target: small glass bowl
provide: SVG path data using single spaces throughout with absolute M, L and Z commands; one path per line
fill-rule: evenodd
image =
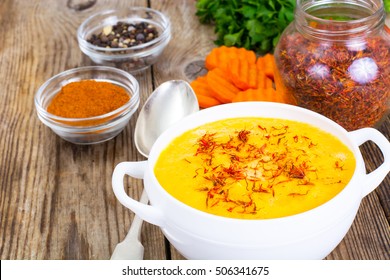
M 68 70 L 54 76 L 44 83 L 38 90 L 35 96 L 35 104 L 38 116 L 42 123 L 49 127 L 60 137 L 74 144 L 94 144 L 103 142 L 111 139 L 116 136 L 123 130 L 138 107 L 140 102 L 139 91 L 139 85 L 136 79 L 130 74 L 122 70 L 105 66 L 88 66 Z M 129 101 L 119 108 L 111 112 L 98 116 L 86 118 L 66 118 L 57 116 L 47 112 L 47 108 L 51 101 L 60 91 L 62 87 L 71 82 L 81 81 L 82 80 L 92 80 L 108 82 L 115 84 L 124 88 L 130 97 Z
M 97 64 L 116 67 L 132 73 L 141 71 L 146 69 L 151 65 L 155 63 L 162 52 L 171 39 L 171 27 L 169 19 L 159 11 L 148 8 L 138 7 L 118 10 L 108 10 L 92 15 L 83 22 L 78 29 L 77 34 L 80 49 L 85 54 L 90 57 L 91 60 Z M 106 26 L 113 26 L 119 22 L 123 22 L 137 24 L 135 23 L 146 22 L 151 24 L 157 29 L 159 36 L 148 42 L 135 46 L 124 48 L 108 48 L 96 46 L 87 41 L 94 34 L 99 34 Z

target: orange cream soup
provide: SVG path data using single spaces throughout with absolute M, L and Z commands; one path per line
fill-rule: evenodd
M 174 139 L 161 154 L 153 170 L 159 182 L 173 197 L 194 208 L 216 215 L 245 219 L 261 219 L 281 217 L 303 212 L 325 203 L 341 191 L 352 177 L 355 167 L 355 160 L 351 151 L 335 137 L 310 125 L 298 122 L 278 119 L 256 118 L 233 118 L 210 123 L 189 131 Z

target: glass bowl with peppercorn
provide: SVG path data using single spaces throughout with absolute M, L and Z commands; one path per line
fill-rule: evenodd
M 68 70 L 54 76 L 44 83 L 38 90 L 35 96 L 35 104 L 38 116 L 42 123 L 49 127 L 60 137 L 70 142 L 77 144 L 94 144 L 103 142 L 111 139 L 118 135 L 125 127 L 128 123 L 131 117 L 138 108 L 140 100 L 139 95 L 139 85 L 136 79 L 130 74 L 125 71 L 111 67 L 103 66 L 88 66 Z
M 80 49 L 85 54 L 90 57 L 92 61 L 99 65 L 112 66 L 132 73 L 141 71 L 146 69 L 151 65 L 155 63 L 171 39 L 171 29 L 169 19 L 159 11 L 148 8 L 137 7 L 118 10 L 108 10 L 92 15 L 83 22 L 78 29 L 77 34 Z

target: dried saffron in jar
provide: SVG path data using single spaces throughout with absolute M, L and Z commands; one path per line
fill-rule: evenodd
M 60 91 L 52 100 L 47 109 L 48 112 L 54 115 L 67 118 L 86 118 L 98 116 L 111 112 L 119 108 L 129 101 L 130 97 L 124 88 L 108 82 L 92 80 L 83 80 L 69 83 L 62 87 Z
M 275 57 L 278 73 L 287 91 L 295 97 L 298 105 L 322 114 L 338 123 L 348 130 L 352 130 L 364 127 L 380 125 L 388 114 L 390 106 L 390 37 L 385 29 L 384 22 L 385 16 L 382 1 L 378 0 L 366 1 L 318 1 L 298 0 L 295 12 L 295 20 L 284 31 L 275 50 Z

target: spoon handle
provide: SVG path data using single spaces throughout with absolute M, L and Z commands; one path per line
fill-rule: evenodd
M 140 243 L 142 225 L 143 221 L 138 215 L 135 215 L 129 231 L 123 241 L 117 244 L 111 257 L 111 260 L 143 260 L 144 248 L 141 242 Z M 140 200 L 141 203 L 148 204 L 148 198 L 145 190 L 143 190 Z
M 129 232 L 125 238 L 126 240 L 128 236 L 132 236 L 137 237 L 140 241 L 141 235 L 141 231 L 143 220 L 137 215 L 135 215 L 131 226 Z M 144 189 L 141 195 L 140 202 L 144 204 L 148 204 L 148 197 L 146 192 L 145 189 Z

